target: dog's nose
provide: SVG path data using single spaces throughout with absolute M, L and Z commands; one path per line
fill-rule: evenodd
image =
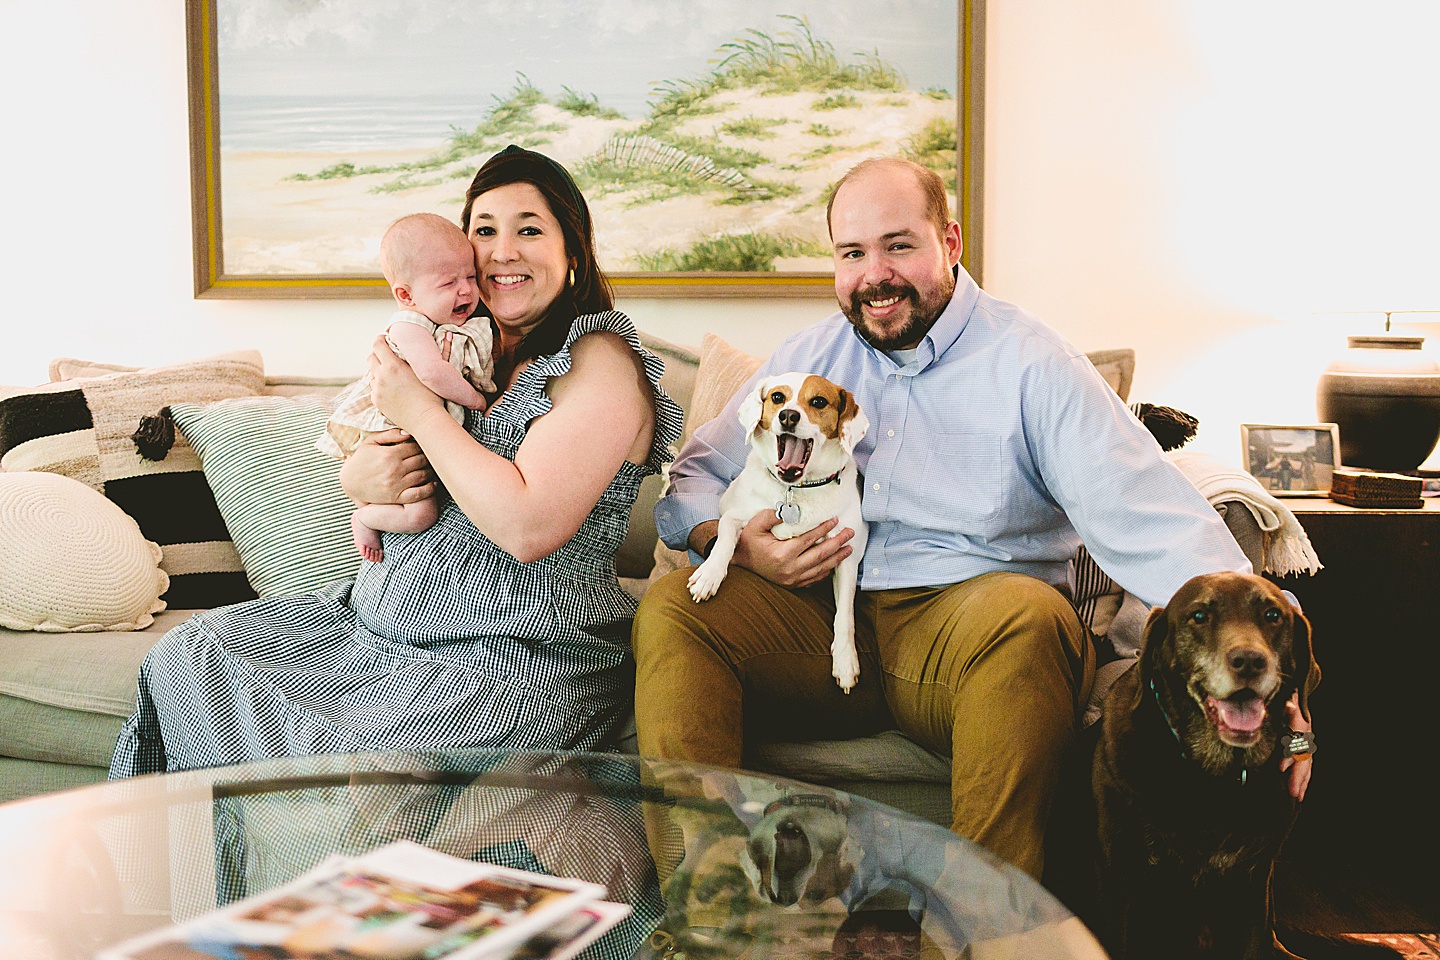
M 1245 679 L 1253 679 L 1264 673 L 1267 665 L 1267 659 L 1263 651 L 1253 648 L 1241 648 L 1231 652 L 1229 659 L 1229 665 L 1236 676 Z
M 800 415 L 798 411 L 791 409 L 782 409 L 777 416 L 783 428 L 790 430 L 794 430 L 798 424 Z

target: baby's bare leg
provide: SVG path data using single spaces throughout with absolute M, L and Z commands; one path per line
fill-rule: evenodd
M 365 559 L 378 563 L 384 559 L 380 532 L 419 533 L 433 526 L 438 518 L 439 508 L 435 496 L 410 504 L 363 504 L 354 511 L 351 520 L 352 535 L 357 549 Z

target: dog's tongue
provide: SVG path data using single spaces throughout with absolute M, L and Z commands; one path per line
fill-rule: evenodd
M 797 468 L 803 470 L 806 462 L 804 442 L 797 436 L 792 434 L 780 434 L 778 438 L 779 452 L 780 456 L 776 467 L 783 473 Z
M 1233 699 L 1225 699 L 1209 698 L 1221 721 L 1229 729 L 1247 732 L 1259 729 L 1265 719 L 1265 702 L 1255 695 Z

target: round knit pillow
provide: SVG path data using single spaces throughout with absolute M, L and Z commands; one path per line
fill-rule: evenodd
M 146 628 L 166 603 L 158 598 L 169 587 L 169 577 L 159 567 L 161 548 L 144 538 L 134 520 L 99 492 L 72 478 L 46 472 L 0 472 L 0 619 L 0 625 L 13 630 L 62 631 L 136 630 Z

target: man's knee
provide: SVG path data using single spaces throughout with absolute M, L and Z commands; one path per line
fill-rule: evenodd
M 1012 573 L 1000 573 L 978 578 L 975 583 L 976 601 L 992 611 L 997 628 L 1005 633 L 1043 643 L 1057 641 L 1074 650 L 1085 637 L 1085 631 L 1072 604 L 1057 588 L 1034 577 Z

